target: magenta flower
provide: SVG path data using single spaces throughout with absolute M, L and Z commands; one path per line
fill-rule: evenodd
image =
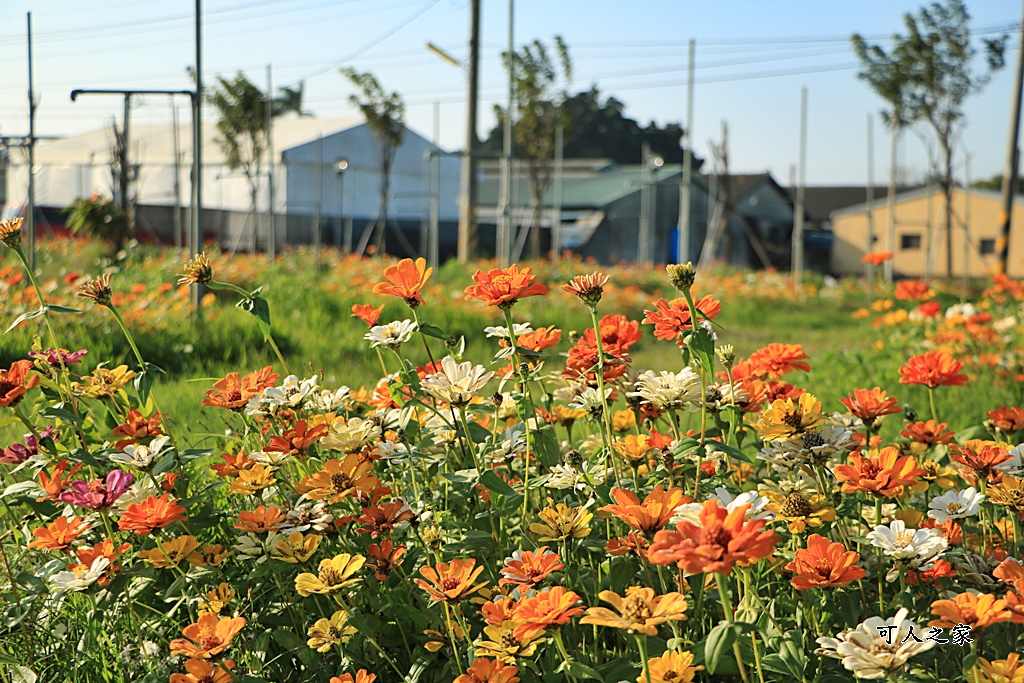
M 45 360 L 52 366 L 57 367 L 61 367 L 61 359 L 65 366 L 75 364 L 81 364 L 81 357 L 87 354 L 87 350 L 79 350 L 74 352 L 70 352 L 66 349 L 48 349 L 44 351 L 30 351 L 28 354 L 34 358 L 41 358 Z
M 39 446 L 38 441 L 34 435 L 27 433 L 24 437 L 24 443 L 15 443 L 3 449 L 2 454 L 0 454 L 0 463 L 7 464 L 19 464 L 26 461 L 31 457 L 39 453 Z
M 110 508 L 120 496 L 126 492 L 135 479 L 132 474 L 119 470 L 114 470 L 107 474 L 105 482 L 100 479 L 95 479 L 88 482 L 82 481 L 71 482 L 68 489 L 59 494 L 59 500 L 78 506 L 94 510 Z

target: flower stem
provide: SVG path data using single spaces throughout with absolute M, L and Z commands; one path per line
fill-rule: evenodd
M 726 575 L 719 573 L 716 578 L 716 582 L 726 621 L 730 625 L 734 624 L 734 618 L 732 612 L 732 607 L 728 592 L 728 580 Z M 743 683 L 749 683 L 748 677 L 745 666 L 743 662 L 738 640 L 733 642 L 733 652 Z
M 651 677 L 648 660 L 647 644 L 646 640 L 647 636 L 644 634 L 638 634 L 635 636 L 639 649 L 643 672 L 646 683 L 651 683 Z

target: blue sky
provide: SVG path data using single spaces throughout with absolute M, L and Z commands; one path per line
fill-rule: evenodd
M 853 31 L 881 40 L 902 29 L 902 16 L 923 4 L 901 0 L 654 0 L 516 0 L 514 28 L 516 45 L 563 36 L 575 63 L 574 91 L 596 86 L 625 103 L 629 115 L 644 123 L 685 120 L 686 40 L 697 39 L 697 77 L 694 130 L 695 152 L 706 157 L 708 139 L 718 139 L 723 119 L 729 123 L 731 167 L 734 172 L 771 171 L 782 184 L 787 183 L 798 154 L 799 88 L 809 87 L 808 178 L 809 184 L 862 184 L 866 181 L 866 118 L 884 105 L 856 76 L 856 64 L 847 39 Z M 402 92 L 407 104 L 407 124 L 427 137 L 433 137 L 435 102 L 439 103 L 441 146 L 461 148 L 465 122 L 465 82 L 463 73 L 424 50 L 430 40 L 460 59 L 467 55 L 468 4 L 467 0 L 204 0 L 204 69 L 209 76 L 243 71 L 262 85 L 267 64 L 274 64 L 274 85 L 293 85 L 305 79 L 307 108 L 323 118 L 353 115 L 348 99 L 352 89 L 336 70 L 341 64 L 375 73 L 387 89 Z M 25 12 L 32 11 L 37 91 L 41 96 L 37 128 L 39 135 L 66 135 L 101 127 L 120 114 L 120 99 L 93 97 L 70 103 L 71 88 L 189 88 L 184 68 L 194 62 L 192 0 L 89 0 L 4 0 L 0 5 L 0 136 L 27 133 Z M 969 100 L 963 141 L 974 179 L 1002 172 L 1016 43 L 1013 39 L 1007 65 L 981 94 Z M 507 47 L 508 0 L 483 0 L 480 135 L 494 126 L 493 105 L 505 101 L 505 88 L 499 53 Z M 967 0 L 974 31 L 1009 26 L 1020 20 L 1020 4 L 1003 0 Z M 133 110 L 133 121 L 159 123 L 171 121 L 167 99 L 147 98 Z M 908 173 L 921 175 L 927 167 L 923 141 L 908 135 L 902 149 Z M 875 116 L 875 180 L 885 182 L 888 148 L 881 122 Z

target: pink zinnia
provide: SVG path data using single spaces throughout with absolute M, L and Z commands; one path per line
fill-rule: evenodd
M 59 500 L 78 506 L 94 510 L 109 508 L 125 492 L 134 481 L 134 475 L 120 470 L 113 470 L 106 476 L 106 481 L 95 479 L 88 482 L 82 481 L 71 482 L 69 488 L 59 495 Z
M 87 350 L 81 350 L 70 352 L 65 349 L 56 350 L 51 348 L 44 351 L 30 351 L 28 354 L 34 358 L 41 358 L 46 360 L 51 366 L 60 367 L 62 359 L 64 365 L 80 364 L 83 356 L 87 354 Z

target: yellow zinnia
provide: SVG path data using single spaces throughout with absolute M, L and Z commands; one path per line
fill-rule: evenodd
M 347 643 L 358 630 L 354 627 L 347 624 L 348 614 L 345 610 L 337 610 L 329 620 L 324 618 L 319 619 L 309 629 L 307 633 L 309 637 L 307 644 L 312 648 L 320 652 L 326 652 L 333 645 L 341 643 Z
M 792 399 L 777 399 L 764 412 L 756 425 L 756 429 L 760 438 L 766 441 L 789 438 L 800 435 L 816 427 L 824 422 L 825 416 L 821 414 L 821 402 L 808 392 L 800 395 L 796 401 Z
M 315 534 L 308 534 L 305 538 L 301 532 L 293 532 L 284 540 L 278 542 L 272 551 L 272 557 L 278 560 L 293 564 L 307 562 L 314 553 L 322 540 L 322 536 Z
M 328 594 L 336 592 L 359 581 L 359 577 L 352 576 L 362 568 L 366 558 L 361 555 L 351 555 L 345 552 L 330 559 L 323 559 L 319 565 L 318 574 L 304 573 L 299 574 L 295 580 L 296 591 L 302 596 L 306 597 L 313 593 L 322 594 Z
M 168 568 L 179 565 L 199 547 L 199 541 L 192 535 L 183 535 L 159 544 L 156 548 L 138 553 L 138 557 L 150 563 L 159 568 Z
M 530 530 L 540 535 L 540 542 L 560 541 L 572 538 L 581 538 L 591 534 L 591 529 L 588 525 L 593 516 L 585 507 L 570 507 L 562 503 L 547 507 L 538 514 L 542 522 L 530 524 Z

